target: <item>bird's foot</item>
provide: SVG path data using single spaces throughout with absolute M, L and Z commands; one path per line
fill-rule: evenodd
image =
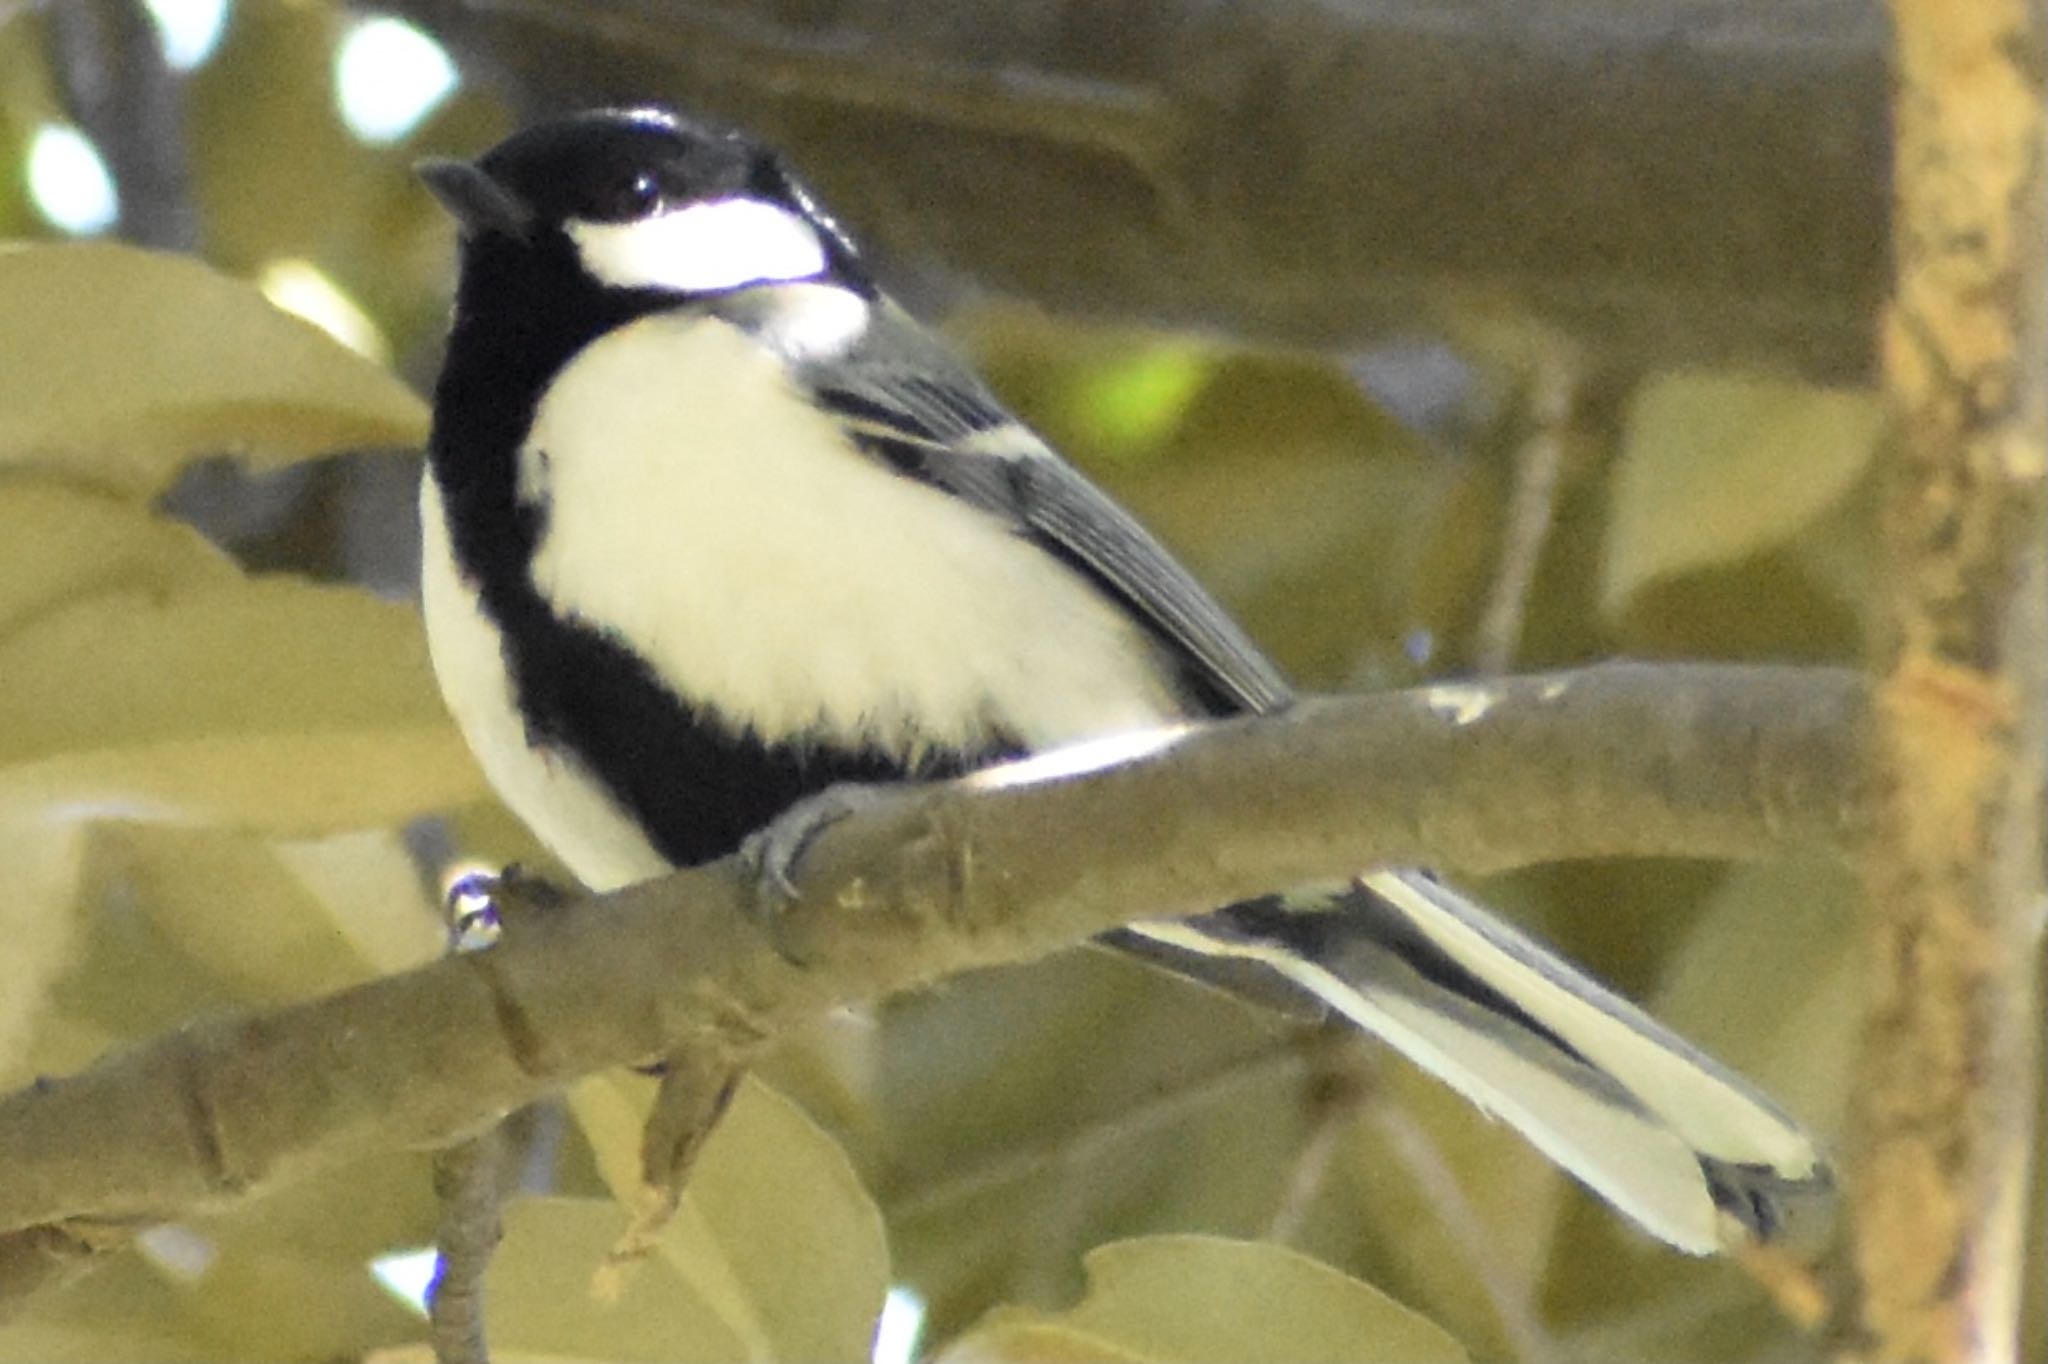
M 793 951 L 782 928 L 788 911 L 800 895 L 793 876 L 798 863 L 819 834 L 835 823 L 889 798 L 890 790 L 856 783 L 840 783 L 796 802 L 744 840 L 738 852 L 752 880 L 751 907 L 783 955 L 795 964 L 803 964 L 801 955 Z
M 505 922 L 529 911 L 546 911 L 567 902 L 562 888 L 514 863 L 497 872 L 471 871 L 456 877 L 449 884 L 444 897 L 444 910 L 448 921 L 449 951 L 459 953 L 479 950 L 494 944 L 503 933 Z

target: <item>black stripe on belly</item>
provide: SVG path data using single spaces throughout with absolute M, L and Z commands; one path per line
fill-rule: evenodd
M 662 856 L 681 867 L 711 860 L 736 850 L 744 838 L 796 802 L 839 782 L 884 782 L 952 776 L 1014 753 L 937 753 L 915 765 L 872 749 L 848 749 L 821 743 L 765 743 L 681 702 L 638 658 L 603 631 L 556 617 L 535 595 L 529 597 L 505 624 L 516 699 L 532 742 L 575 755 L 627 811 Z

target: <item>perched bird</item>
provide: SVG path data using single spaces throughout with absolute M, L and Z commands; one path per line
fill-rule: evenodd
M 462 225 L 460 280 L 422 490 L 424 607 L 434 663 L 447 702 L 500 795 L 581 880 L 605 889 L 732 853 L 763 824 L 836 783 L 947 777 L 1089 739 L 1196 718 L 1271 712 L 1290 704 L 1290 685 L 1237 625 L 1141 526 L 1011 415 L 968 366 L 877 287 L 850 239 L 769 148 L 660 108 L 594 111 L 534 125 L 472 162 L 433 161 L 420 174 Z M 1776 1234 L 1793 1204 L 1827 1188 L 1828 1172 L 1810 1137 L 1756 1091 L 1560 958 L 1425 873 L 1393 869 L 1125 931 L 1175 953 L 1228 958 L 1341 1012 L 1513 1127 L 1655 1236 L 1695 1254 Z

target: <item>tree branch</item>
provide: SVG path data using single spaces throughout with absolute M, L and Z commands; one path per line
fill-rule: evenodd
M 903 260 L 939 261 L 988 285 L 1079 314 L 1218 327 L 1235 335 L 1341 351 L 1395 331 L 1518 314 L 1633 365 L 1763 364 L 1836 380 L 1870 371 L 1869 318 L 1882 299 L 1887 270 L 1885 21 L 1879 0 L 1634 0 L 1624 7 L 1592 0 L 1266 0 L 1258 5 L 1189 0 L 1010 0 L 995 14 L 980 0 L 869 0 L 801 6 L 764 0 L 398 0 L 394 6 L 443 35 L 474 74 L 503 72 L 529 114 L 613 100 L 677 99 L 782 143 L 863 239 Z
M 1858 1063 L 1851 1167 L 1864 1346 L 1883 1360 L 1996 1361 L 2015 1359 L 2025 1216 L 2040 1068 L 2036 999 L 2044 850 L 2044 721 L 2048 696 L 2048 193 L 2043 108 L 2048 29 L 2036 0 L 1893 0 L 1897 34 L 1898 287 L 1883 336 L 1888 386 L 1903 423 L 1884 520 L 1892 578 L 1879 618 L 1874 746 L 1878 831 L 1865 864 L 1871 900 L 1871 1002 Z
M 1048 776 L 1043 760 L 902 793 L 822 831 L 799 867 L 801 898 L 764 930 L 750 878 L 735 858 L 509 922 L 501 943 L 287 1009 L 197 1024 L 0 1100 L 0 1228 L 11 1231 L 88 1218 L 169 1218 L 223 1205 L 371 1151 L 448 1143 L 592 1070 L 699 1047 L 747 1047 L 831 1009 L 991 963 L 1030 959 L 1141 916 L 1181 913 L 1378 863 L 1424 863 L 1477 872 L 1566 857 L 1612 855 L 1767 856 L 1798 847 L 1853 848 L 1864 826 L 1856 733 L 1865 694 L 1854 674 L 1820 669 L 1608 665 L 1578 672 L 1305 703 L 1282 715 L 1197 728 L 1149 755 L 1074 777 Z
M 490 1364 L 484 1329 L 484 1277 L 492 1254 L 502 1237 L 501 1208 L 504 1182 L 505 1127 L 495 1122 L 478 1135 L 443 1149 L 437 1154 L 433 1180 L 440 1211 L 435 1238 L 439 1259 L 427 1296 L 432 1341 L 437 1364 Z

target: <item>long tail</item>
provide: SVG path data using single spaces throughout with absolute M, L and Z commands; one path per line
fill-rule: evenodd
M 1813 1139 L 1758 1091 L 1551 951 L 1423 872 L 1387 870 L 1346 885 L 1250 902 L 1191 919 L 1131 924 L 1124 941 L 1137 937 L 1182 953 L 1260 963 L 1388 1043 L 1486 1111 L 1513 1126 L 1558 1164 L 1648 1231 L 1678 1248 L 1698 1255 L 1777 1236 L 1831 1190 L 1830 1173 Z

